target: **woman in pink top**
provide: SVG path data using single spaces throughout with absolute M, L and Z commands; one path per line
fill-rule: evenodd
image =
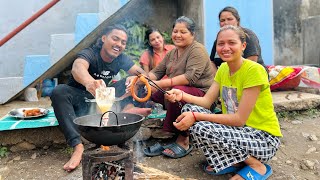
M 165 44 L 164 39 L 159 30 L 158 30 L 154 28 L 149 28 L 146 32 L 145 37 L 147 48 L 147 50 L 143 52 L 142 56 L 140 58 L 140 63 L 142 67 L 147 73 L 150 71 L 159 64 L 168 52 L 175 48 L 175 46 L 173 45 Z

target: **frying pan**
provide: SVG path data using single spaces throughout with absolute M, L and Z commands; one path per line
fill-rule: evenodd
M 74 119 L 74 123 L 78 126 L 79 131 L 82 136 L 89 141 L 98 145 L 103 145 L 108 146 L 121 144 L 128 140 L 136 134 L 140 127 L 144 118 L 143 116 L 137 114 L 125 113 L 115 113 L 111 111 L 108 111 L 103 114 L 93 114 L 80 117 Z M 109 118 L 108 122 L 106 126 L 101 126 L 102 117 L 107 113 L 109 113 Z

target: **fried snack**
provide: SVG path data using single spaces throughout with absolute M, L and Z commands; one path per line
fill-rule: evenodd
M 25 109 L 23 110 L 24 116 L 24 117 L 37 116 L 44 114 L 40 111 L 40 109 L 39 108 L 36 108 L 32 109 L 27 109 L 29 110 Z
M 141 74 L 137 76 L 133 81 L 131 88 L 131 94 L 133 98 L 139 102 L 145 102 L 150 99 L 151 93 L 151 89 L 150 84 L 149 84 L 147 79 L 146 79 L 143 74 L 142 76 Z M 136 95 L 134 89 L 136 88 L 134 88 L 136 83 L 139 78 L 140 80 L 140 81 L 144 83 L 147 89 L 147 94 L 144 98 L 140 98 Z

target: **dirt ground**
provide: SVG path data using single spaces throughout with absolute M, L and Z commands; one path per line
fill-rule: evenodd
M 273 174 L 269 179 L 281 179 L 313 180 L 320 179 L 320 129 L 320 111 L 312 110 L 298 114 L 283 114 L 284 118 L 280 118 L 281 127 L 283 135 L 281 147 L 277 154 L 269 163 L 273 169 Z M 66 145 L 64 145 L 39 148 L 27 151 L 11 153 L 6 157 L 0 159 L 0 179 L 45 179 L 49 180 L 62 179 L 82 179 L 82 171 L 81 166 L 74 171 L 70 173 L 63 171 L 62 166 L 68 160 L 70 155 Z M 135 149 L 134 154 L 136 162 L 172 174 L 176 175 L 182 178 L 190 178 L 202 180 L 209 179 L 214 179 L 219 180 L 228 179 L 231 175 L 217 176 L 216 177 L 208 175 L 202 171 L 201 163 L 205 161 L 204 157 L 200 151 L 195 149 L 186 157 L 179 159 L 170 159 L 162 156 L 154 157 L 145 157 L 142 153 L 142 148 L 149 144 L 154 143 L 155 139 L 144 142 L 135 143 Z M 0 115 L 1 117 L 14 108 L 23 107 L 29 107 L 30 103 L 19 101 L 9 103 L 5 105 L 0 105 Z M 49 107 L 51 104 L 47 101 L 37 103 L 41 107 Z M 167 143 L 169 140 L 163 140 L 159 143 Z

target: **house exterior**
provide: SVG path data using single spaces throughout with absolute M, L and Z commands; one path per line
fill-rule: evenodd
M 192 17 L 198 23 L 197 40 L 204 44 L 210 53 L 216 34 L 219 29 L 218 14 L 221 9 L 226 6 L 233 6 L 239 11 L 241 18 L 241 25 L 254 31 L 257 35 L 260 41 L 263 59 L 267 65 L 287 65 L 310 64 L 319 64 L 319 42 L 315 41 L 320 36 L 316 29 L 320 29 L 320 24 L 320 1 L 314 0 L 294 0 L 290 1 L 282 0 L 262 0 L 258 1 L 242 0 L 228 0 L 224 1 L 212 0 L 201 0 L 195 2 L 191 0 L 139 0 L 140 7 L 131 6 L 136 9 L 126 9 L 139 21 L 156 26 L 160 29 L 170 32 L 174 20 L 181 15 Z M 59 2 L 15 36 L 0 48 L 0 84 L 2 88 L 0 92 L 0 103 L 4 103 L 14 95 L 20 92 L 26 87 L 34 85 L 34 81 L 64 57 L 74 51 L 75 47 L 85 47 L 84 43 L 90 34 L 99 35 L 92 32 L 98 29 L 98 25 L 110 17 L 115 17 L 117 13 L 125 8 L 127 4 L 134 4 L 136 0 L 71 0 Z M 1 39 L 40 9 L 51 1 L 49 0 L 38 1 L 34 0 L 24 1 L 13 0 L 9 1 L 0 1 L 0 35 Z M 60 71 L 63 66 L 59 66 L 55 71 Z M 128 17 L 132 16 L 127 13 Z

